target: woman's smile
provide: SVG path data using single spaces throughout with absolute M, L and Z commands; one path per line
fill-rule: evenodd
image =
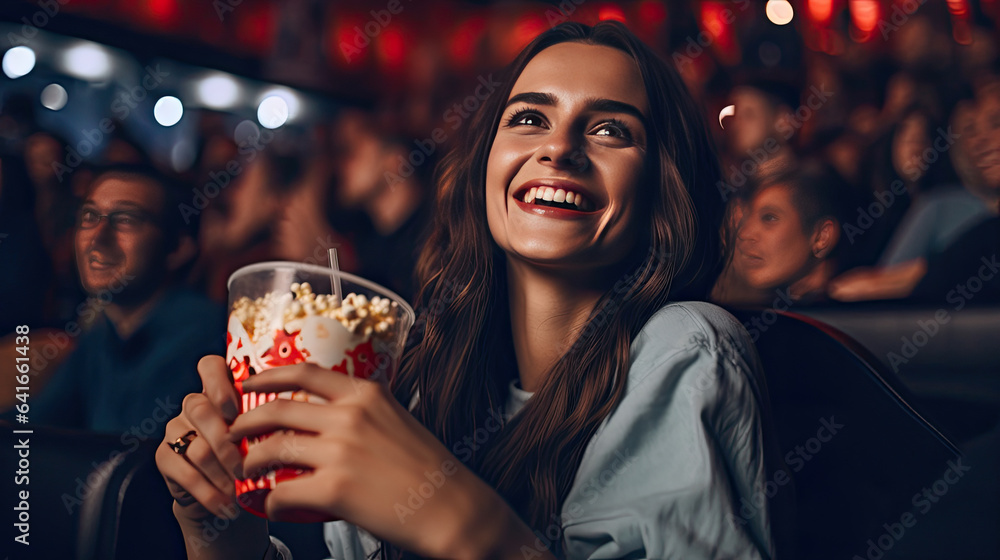
M 536 179 L 525 183 L 513 191 L 512 198 L 516 206 L 520 208 L 525 212 L 544 217 L 560 219 L 570 219 L 587 218 L 600 214 L 606 204 L 577 182 L 558 179 Z

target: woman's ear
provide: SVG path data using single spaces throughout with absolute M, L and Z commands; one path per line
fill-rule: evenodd
M 826 217 L 820 220 L 814 229 L 812 244 L 812 251 L 814 256 L 819 259 L 825 258 L 831 253 L 838 243 L 840 235 L 839 224 L 835 219 Z

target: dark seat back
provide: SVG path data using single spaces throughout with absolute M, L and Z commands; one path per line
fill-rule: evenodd
M 60 558 L 86 560 L 167 560 L 185 557 L 183 537 L 172 512 L 172 498 L 155 464 L 154 453 L 159 441 L 150 439 L 140 443 L 134 438 L 125 446 L 121 437 L 30 426 L 32 434 L 13 434 L 18 427 L 0 421 L 0 445 L 14 453 L 4 452 L 3 472 L 12 475 L 3 477 L 3 503 L 17 505 L 17 490 L 29 490 L 29 546 L 11 546 L 11 558 Z M 270 533 L 285 542 L 299 559 L 328 557 L 320 524 L 269 523 Z M 27 486 L 15 484 L 18 438 L 29 438 L 29 477 Z M 211 544 L 221 527 L 207 525 L 201 536 L 207 546 Z M 12 523 L 5 523 L 5 543 L 12 543 L 17 533 Z
M 879 547 L 873 557 L 892 558 L 892 545 L 896 540 L 907 512 L 918 521 L 922 513 L 919 494 L 954 467 L 960 467 L 958 449 L 908 403 L 908 392 L 894 376 L 862 346 L 839 331 L 803 315 L 769 310 L 729 310 L 750 330 L 763 365 L 772 408 L 772 415 L 784 458 L 794 480 L 797 558 L 867 558 L 872 545 Z
M 173 500 L 156 466 L 154 456 L 157 442 L 146 442 L 119 462 L 115 469 L 108 471 L 107 482 L 102 493 L 93 495 L 83 505 L 78 546 L 80 560 L 93 560 L 138 558 L 164 560 L 184 557 L 183 536 L 172 512 Z
M 6 503 L 11 503 L 19 490 L 28 490 L 30 518 L 29 546 L 22 549 L 21 545 L 11 546 L 12 558 L 77 558 L 82 560 L 128 558 L 183 558 L 184 552 L 180 532 L 171 512 L 171 498 L 153 462 L 154 443 L 123 445 L 121 437 L 29 426 L 32 434 L 14 434 L 21 427 L 5 424 L 0 427 L 0 445 L 9 450 L 20 440 L 28 438 L 30 470 L 27 486 L 17 485 L 14 477 L 3 476 Z M 13 473 L 20 458 L 15 454 L 4 453 L 4 472 Z M 9 524 L 5 524 L 6 531 L 15 531 L 4 541 L 11 544 L 18 531 Z

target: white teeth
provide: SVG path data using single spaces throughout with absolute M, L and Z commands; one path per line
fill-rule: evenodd
M 533 187 L 524 194 L 524 202 L 529 203 L 539 200 L 573 204 L 581 211 L 588 211 L 592 208 L 592 204 L 583 195 L 562 189 L 556 189 L 552 187 L 540 186 L 542 187 Z

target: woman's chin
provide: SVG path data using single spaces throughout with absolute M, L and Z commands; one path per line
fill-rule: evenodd
M 579 248 L 569 247 L 562 244 L 553 244 L 551 240 L 539 239 L 534 239 L 515 243 L 507 252 L 508 256 L 529 263 L 541 265 L 557 265 L 561 263 L 571 263 L 583 260 Z

